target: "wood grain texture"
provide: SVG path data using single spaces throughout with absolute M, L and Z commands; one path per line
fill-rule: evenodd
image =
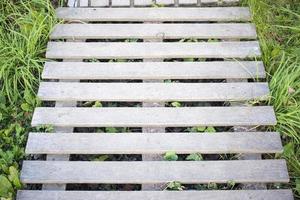
M 41 82 L 39 87 L 38 96 L 41 100 L 50 101 L 122 101 L 126 102 L 130 101 L 137 102 L 184 101 L 230 101 L 253 100 L 265 100 L 269 98 L 269 89 L 267 83 L 74 83 L 52 82 Z
M 115 79 L 151 79 L 149 80 L 158 79 L 221 79 L 230 78 L 235 79 L 244 78 L 248 79 L 265 78 L 266 76 L 264 66 L 262 62 L 241 61 L 231 62 L 227 61 L 221 62 L 153 62 L 133 63 L 135 62 L 127 63 L 108 63 L 58 62 L 46 62 L 42 76 L 43 79 L 91 79 L 89 80 L 104 79 L 108 80 Z
M 201 199 L 210 200 L 293 200 L 293 195 L 291 190 L 256 190 L 220 191 L 221 190 L 213 191 L 37 191 L 21 190 L 23 191 L 18 191 L 17 200 L 82 200 L 147 200 L 197 200 Z
M 243 7 L 212 7 L 210 8 L 58 8 L 56 12 L 58 18 L 63 19 L 67 21 L 79 20 L 92 22 L 93 21 L 158 21 L 156 22 L 163 21 L 231 21 L 251 21 L 251 16 L 249 8 Z
M 45 125 L 50 124 L 55 126 L 70 127 L 177 127 L 200 126 L 229 126 L 246 125 L 250 126 L 263 125 L 276 125 L 276 120 L 273 108 L 268 106 L 259 106 L 257 107 L 196 107 L 166 108 L 137 108 L 127 107 L 111 108 L 107 107 L 101 108 L 62 108 L 40 107 L 35 109 L 32 121 L 33 126 Z
M 20 179 L 25 183 L 33 183 L 37 184 L 42 183 L 91 183 L 124 184 L 128 183 L 137 184 L 151 184 L 178 181 L 182 183 L 225 183 L 232 181 L 239 183 L 254 183 L 259 182 L 263 183 L 282 182 L 288 182 L 289 179 L 285 160 L 246 160 L 242 161 L 236 160 L 234 161 L 170 161 L 139 161 L 135 162 L 131 161 L 107 161 L 103 162 L 91 161 L 31 161 L 24 161 Z
M 257 41 L 251 41 L 247 42 L 201 42 L 197 43 L 189 42 L 184 43 L 182 42 L 176 42 L 166 43 L 162 42 L 142 43 L 106 42 L 87 42 L 89 43 L 81 42 L 49 42 L 46 57 L 52 59 L 91 59 L 95 58 L 110 59 L 125 58 L 129 59 L 148 58 L 251 58 L 260 57 L 261 55 L 259 44 Z
M 170 39 L 185 38 L 189 38 L 210 39 L 214 38 L 225 39 L 256 39 L 257 36 L 255 26 L 252 24 L 57 24 L 55 27 L 50 37 L 52 39 L 113 39 L 140 38 L 144 39 L 155 38 Z
M 26 153 L 29 154 L 163 154 L 169 151 L 173 151 L 179 154 L 199 153 L 206 154 L 250 153 L 282 153 L 282 146 L 279 133 L 258 132 L 242 133 L 231 133 L 157 133 L 153 134 L 145 133 L 118 133 L 114 134 L 96 133 L 77 133 L 73 134 L 65 133 L 56 134 L 42 133 L 30 133 L 26 148 Z

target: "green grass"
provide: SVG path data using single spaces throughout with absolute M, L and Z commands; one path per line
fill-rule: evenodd
M 299 149 L 300 145 L 300 62 L 300 2 L 297 0 L 243 0 L 244 5 L 250 6 L 253 16 L 253 20 L 256 25 L 263 55 L 262 57 L 268 73 L 268 79 L 272 97 L 268 103 L 274 107 L 278 122 L 276 126 L 271 129 L 280 132 L 285 146 L 283 155 L 280 156 L 287 160 L 291 178 L 291 186 L 294 190 L 295 197 L 300 198 L 300 153 Z
M 27 134 L 30 130 L 30 123 L 33 109 L 38 103 L 35 97 L 35 93 L 40 79 L 40 74 L 42 69 L 46 47 L 48 41 L 49 33 L 57 21 L 54 15 L 54 9 L 49 0 L 0 0 L 0 82 L 1 86 L 0 97 L 0 195 L 1 199 L 13 199 L 15 194 L 16 189 L 21 188 L 19 177 L 20 160 L 25 159 L 24 150 Z
M 47 41 L 49 36 L 49 32 L 56 22 L 54 15 L 54 11 L 50 2 L 37 0 L 33 1 L 18 1 L 18 3 L 12 3 L 8 0 L 2 0 L 0 4 L 1 17 L 0 38 L 0 53 L 1 57 L 0 64 L 0 79 L 3 86 L 1 92 L 4 93 L 10 102 L 17 102 L 22 96 L 24 91 L 27 90 L 34 92 L 40 80 L 40 74 L 42 69 L 43 57 L 46 47 Z

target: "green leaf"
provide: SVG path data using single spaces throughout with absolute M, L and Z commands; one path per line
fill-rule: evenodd
M 22 185 L 19 178 L 19 173 L 17 169 L 13 166 L 10 166 L 9 169 L 9 175 L 8 177 L 9 179 L 17 189 L 19 189 L 23 186 Z
M 284 147 L 283 155 L 287 157 L 290 157 L 294 155 L 295 154 L 294 149 L 294 144 L 292 142 L 288 142 L 290 143 L 287 143 Z
M 105 132 L 110 133 L 117 133 L 118 131 L 116 128 L 112 127 L 106 127 L 105 130 Z
M 0 196 L 3 197 L 8 197 L 6 198 L 10 197 L 10 195 L 13 191 L 13 187 L 11 183 L 5 176 L 1 175 L 0 176 Z
M 96 101 L 94 105 L 91 107 L 103 107 L 102 103 L 100 101 Z
M 102 155 L 94 159 L 92 160 L 94 161 L 104 161 L 108 159 L 110 157 L 107 155 Z
M 295 182 L 296 184 L 295 190 L 296 190 L 299 195 L 300 193 L 300 180 L 298 177 Z
M 211 133 L 215 133 L 216 131 L 217 130 L 213 127 L 207 127 L 205 131 Z
M 185 187 L 184 186 L 183 187 L 181 183 L 177 181 L 175 181 L 168 183 L 167 188 L 167 189 L 174 190 L 182 191 Z
M 26 112 L 30 112 L 31 110 L 31 108 L 29 104 L 28 103 L 25 103 L 21 104 L 21 106 L 22 110 Z
M 190 154 L 190 155 L 186 157 L 186 160 L 193 161 L 199 161 L 203 160 L 203 159 L 202 155 L 197 153 L 192 153 L 194 154 Z
M 196 131 L 199 132 L 204 132 L 206 129 L 206 127 L 196 127 Z
M 215 183 L 208 183 L 208 189 L 213 189 L 214 190 L 218 189 L 218 185 Z
M 193 62 L 194 60 L 194 58 L 184 58 L 183 60 L 186 62 Z
M 173 102 L 170 104 L 174 107 L 181 107 L 181 103 L 179 102 Z
M 174 161 L 178 160 L 178 154 L 177 156 L 176 152 L 170 151 L 171 152 L 166 152 L 165 156 L 164 154 L 164 159 L 168 161 Z

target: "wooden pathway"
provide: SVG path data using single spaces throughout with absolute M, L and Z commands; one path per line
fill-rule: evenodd
M 23 190 L 18 192 L 17 200 L 196 200 L 200 199 L 219 200 L 293 200 L 292 190 L 276 189 L 270 185 L 274 183 L 289 183 L 289 178 L 285 160 L 266 159 L 265 154 L 281 153 L 283 149 L 279 133 L 273 132 L 261 132 L 262 128 L 277 124 L 273 108 L 269 106 L 259 106 L 251 103 L 269 99 L 269 86 L 264 80 L 266 75 L 263 63 L 259 61 L 261 54 L 255 27 L 252 23 L 249 8 L 236 6 L 239 0 L 155 0 L 156 4 L 164 4 L 159 8 L 153 7 L 153 0 L 74 0 L 69 2 L 67 7 L 57 9 L 57 16 L 65 22 L 56 26 L 51 35 L 46 56 L 49 60 L 45 65 L 38 94 L 39 98 L 46 103 L 42 107 L 36 108 L 32 121 L 33 126 L 54 126 L 54 133 L 30 133 L 26 149 L 26 154 L 37 155 L 46 155 L 46 159 L 24 161 L 21 174 L 21 182 L 29 185 L 42 185 L 42 190 Z M 240 160 L 163 161 L 162 155 L 172 150 L 178 154 L 200 153 L 205 155 L 216 154 L 237 154 Z M 182 184 L 237 183 L 240 189 L 236 190 L 202 190 L 168 191 L 164 190 L 165 184 L 176 180 Z M 68 184 L 142 184 L 141 191 L 110 191 L 70 190 Z M 142 161 L 90 161 L 70 160 L 70 155 L 98 155 L 96 154 L 142 155 Z M 223 132 L 204 133 L 168 132 L 169 127 L 197 127 L 200 126 L 225 127 Z M 139 128 L 140 133 L 84 133 L 78 130 L 95 130 L 95 127 L 130 127 Z M 104 102 L 104 107 L 81 106 L 85 103 L 94 101 L 119 103 L 127 106 L 110 106 Z M 188 102 L 188 107 L 166 107 L 166 103 L 174 101 Z

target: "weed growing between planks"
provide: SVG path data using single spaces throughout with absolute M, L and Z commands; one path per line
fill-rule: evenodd
M 268 73 L 268 79 L 272 97 L 268 103 L 274 107 L 278 122 L 272 129 L 281 133 L 284 145 L 284 151 L 283 155 L 277 155 L 278 158 L 282 157 L 287 160 L 291 178 L 291 184 L 294 190 L 295 197 L 300 199 L 300 153 L 299 149 L 300 145 L 300 71 L 300 2 L 296 0 L 244 0 L 242 5 L 250 6 L 253 16 L 253 20 L 257 28 L 263 55 L 262 57 Z
M 8 0 L 2 0 L 0 3 L 0 83 L 1 87 L 0 94 L 0 195 L 1 199 L 9 200 L 14 198 L 16 189 L 22 188 L 19 178 L 20 161 L 25 158 L 24 149 L 28 132 L 31 130 L 30 123 L 33 110 L 39 103 L 35 96 L 35 93 L 39 82 L 47 43 L 50 31 L 57 22 L 54 13 L 54 9 L 49 0 L 20 0 L 16 1 Z

